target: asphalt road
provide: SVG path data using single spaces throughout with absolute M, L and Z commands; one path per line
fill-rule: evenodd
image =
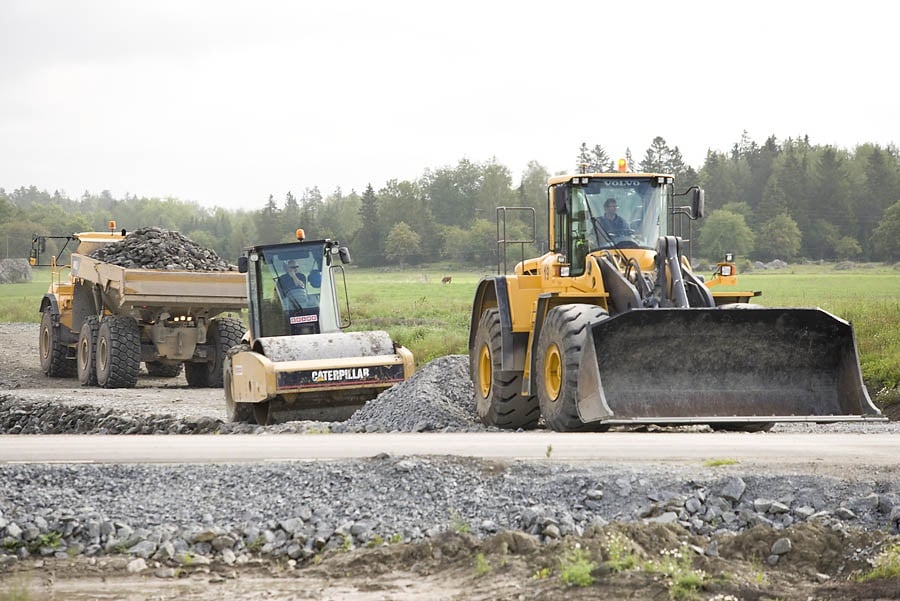
M 29 435 L 0 437 L 0 463 L 225 463 L 307 461 L 364 458 L 386 453 L 397 456 L 414 455 L 451 455 L 503 460 L 556 461 L 571 463 L 658 464 L 662 463 L 685 464 L 735 460 L 743 465 L 758 464 L 811 468 L 820 465 L 830 471 L 848 467 L 897 468 L 900 463 L 900 437 L 895 434 L 813 433 L 764 433 L 750 434 L 645 432 L 578 433 L 526 432 L 521 433 L 488 433 L 296 434 L 245 436 L 212 435 L 206 436 L 137 436 Z

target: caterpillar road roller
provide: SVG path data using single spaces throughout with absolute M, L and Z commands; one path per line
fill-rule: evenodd
M 547 185 L 549 251 L 539 257 L 520 260 L 508 274 L 507 249 L 515 243 L 524 249 L 531 240 L 509 240 L 505 232 L 514 230 L 509 220 L 528 222 L 517 207 L 498 207 L 498 274 L 480 279 L 473 302 L 469 341 L 470 370 L 478 415 L 485 424 L 510 429 L 545 427 L 558 431 L 605 430 L 614 425 L 664 425 L 709 424 L 713 429 L 759 431 L 782 421 L 818 422 L 884 420 L 863 385 L 852 324 L 817 308 L 764 308 L 749 302 L 756 292 L 736 291 L 735 265 L 729 256 L 709 282 L 691 269 L 682 226 L 703 216 L 704 192 L 695 186 L 677 195 L 671 174 L 631 173 L 620 172 L 552 176 Z
M 385 331 L 348 332 L 343 330 L 351 325 L 343 265 L 350 262 L 349 250 L 332 239 L 306 240 L 303 229 L 297 231 L 297 242 L 255 246 L 245 249 L 238 261 L 238 270 L 247 274 L 249 329 L 242 343 L 229 351 L 224 369 L 226 415 L 229 421 L 268 424 L 296 420 L 340 421 L 346 418 L 382 391 L 410 377 L 414 371 L 414 358 L 409 350 L 393 341 Z

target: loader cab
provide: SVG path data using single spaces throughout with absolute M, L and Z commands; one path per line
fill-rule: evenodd
M 640 249 L 655 252 L 658 239 L 668 233 L 667 207 L 671 205 L 673 188 L 671 176 L 641 174 L 585 174 L 551 179 L 548 193 L 553 215 L 550 236 L 553 246 L 552 250 L 568 258 L 570 277 L 584 274 L 587 255 L 596 251 L 620 249 Z
M 248 274 L 248 299 L 250 330 L 253 339 L 273 337 L 337 332 L 350 323 L 346 319 L 342 322 L 333 270 L 342 270 L 341 264 L 333 265 L 334 258 L 339 257 L 342 262 L 349 262 L 349 253 L 332 240 L 318 240 L 275 245 L 259 246 L 248 249 L 238 262 L 239 270 Z

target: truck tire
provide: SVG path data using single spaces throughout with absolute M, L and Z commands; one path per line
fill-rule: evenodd
M 80 332 L 76 350 L 77 375 L 80 383 L 84 386 L 97 386 L 97 375 L 95 367 L 95 363 L 97 340 L 99 328 L 99 317 L 95 315 L 91 315 L 85 318 Z
M 561 432 L 578 431 L 601 431 L 609 429 L 607 425 L 582 422 L 577 411 L 576 399 L 579 365 L 585 344 L 594 344 L 588 337 L 590 324 L 607 318 L 607 312 L 597 305 L 581 304 L 570 304 L 552 308 L 546 316 L 537 347 L 534 366 L 535 380 L 541 412 L 547 426 L 552 430 Z
M 185 362 L 185 374 L 189 387 L 199 387 L 222 388 L 224 383 L 223 375 L 224 363 L 227 352 L 234 346 L 240 344 L 246 328 L 240 318 L 224 317 L 211 320 L 207 332 L 207 344 L 212 350 L 212 355 L 207 362 Z
M 537 426 L 540 416 L 540 408 L 534 396 L 525 396 L 521 395 L 523 373 L 519 371 L 501 371 L 501 327 L 499 310 L 494 308 L 483 312 L 479 321 L 470 358 L 470 374 L 474 388 L 474 398 L 478 416 L 485 425 L 508 429 L 532 429 Z
M 97 337 L 95 360 L 97 384 L 104 388 L 131 388 L 135 386 L 139 375 L 141 352 L 140 331 L 137 323 L 132 317 L 110 315 L 102 319 L 99 326 Z
M 231 348 L 226 354 L 223 370 L 223 386 L 225 395 L 226 419 L 229 422 L 255 423 L 253 407 L 253 403 L 243 403 L 234 401 L 232 365 L 232 356 L 241 352 L 246 352 L 250 350 L 250 346 L 246 344 L 240 344 Z
M 146 369 L 149 376 L 154 377 L 174 378 L 180 375 L 182 371 L 183 365 L 180 361 L 157 360 L 145 362 Z
M 50 377 L 71 377 L 75 375 L 76 369 L 75 361 L 68 358 L 68 346 L 61 341 L 60 326 L 55 325 L 51 307 L 47 306 L 42 312 L 39 336 L 39 353 L 40 363 L 43 373 Z

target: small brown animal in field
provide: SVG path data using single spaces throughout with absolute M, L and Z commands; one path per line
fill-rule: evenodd
M 452 277 L 450 276 L 445 276 L 441 279 L 441 283 L 444 284 L 450 284 L 452 280 Z

